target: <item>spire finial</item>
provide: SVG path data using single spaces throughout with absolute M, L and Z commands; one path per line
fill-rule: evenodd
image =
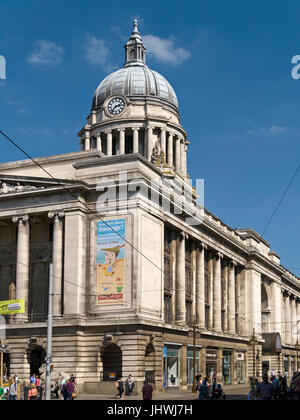
M 138 30 L 138 19 L 135 17 L 133 27 L 134 29 L 128 42 L 125 46 L 126 55 L 125 56 L 125 62 L 124 66 L 133 65 L 146 65 L 146 48 L 143 42 L 140 34 Z
M 138 20 L 136 17 L 134 20 L 134 33 L 139 33 L 138 28 Z

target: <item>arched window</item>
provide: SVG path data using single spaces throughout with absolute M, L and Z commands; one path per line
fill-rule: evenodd
M 265 284 L 261 284 L 261 298 L 262 324 L 262 333 L 265 333 L 270 332 L 270 323 L 271 313 L 269 303 L 268 293 L 267 292 Z

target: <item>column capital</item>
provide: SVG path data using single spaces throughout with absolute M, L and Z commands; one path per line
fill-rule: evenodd
M 117 131 L 121 133 L 121 132 L 125 132 L 126 130 L 126 128 L 118 128 Z
M 107 130 L 103 132 L 107 135 L 110 134 L 112 134 L 112 130 Z
M 139 127 L 132 127 L 132 129 L 131 127 L 132 131 L 140 131 L 141 128 Z
M 215 257 L 218 259 L 222 259 L 224 256 L 222 253 L 218 251 L 218 252 L 215 253 Z
M 229 260 L 229 266 L 233 268 L 233 267 L 237 267 L 237 265 L 238 265 L 236 261 L 232 260 Z
M 50 211 L 48 214 L 48 218 L 50 219 L 57 218 L 61 219 L 62 218 L 65 216 L 65 212 L 63 211 Z
M 29 221 L 29 215 L 27 214 L 23 215 L 21 215 L 13 216 L 12 219 L 13 223 L 18 223 L 18 222 L 20 223 L 21 222 L 25 224 L 26 223 Z
M 189 239 L 189 235 L 187 234 L 183 231 L 182 232 L 178 232 L 177 235 L 177 237 L 181 240 L 185 239 L 185 240 Z
M 208 249 L 207 245 L 202 242 L 198 242 L 197 245 L 198 250 L 206 250 Z

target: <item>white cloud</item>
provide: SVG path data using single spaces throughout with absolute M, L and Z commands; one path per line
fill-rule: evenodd
M 169 64 L 173 66 L 176 66 L 180 64 L 191 56 L 190 52 L 184 49 L 177 46 L 174 40 L 170 39 L 163 39 L 153 35 L 147 35 L 143 36 L 143 40 L 148 50 L 149 54 L 154 56 L 158 60 L 164 63 Z
M 290 129 L 290 127 L 286 126 L 279 126 L 273 125 L 269 127 L 264 127 L 257 129 L 248 129 L 246 132 L 246 134 L 251 135 L 267 135 L 278 136 L 286 134 Z
M 109 72 L 117 68 L 112 64 L 111 59 L 111 54 L 110 50 L 107 45 L 107 41 L 93 37 L 94 36 L 89 36 L 84 46 L 85 52 L 85 57 L 89 63 L 101 67 L 104 71 Z
M 28 56 L 28 60 L 31 64 L 40 66 L 43 65 L 59 65 L 62 61 L 63 51 L 64 51 L 62 47 L 57 45 L 53 42 L 45 40 L 38 40 L 34 45 L 34 49 Z

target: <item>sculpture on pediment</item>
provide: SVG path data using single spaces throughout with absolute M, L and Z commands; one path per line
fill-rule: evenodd
M 18 183 L 15 185 L 8 184 L 4 182 L 0 182 L 0 194 L 16 193 L 17 192 L 31 191 L 39 189 L 44 189 L 44 187 L 41 187 L 39 188 L 35 186 L 31 185 L 21 185 L 20 182 L 16 182 Z

